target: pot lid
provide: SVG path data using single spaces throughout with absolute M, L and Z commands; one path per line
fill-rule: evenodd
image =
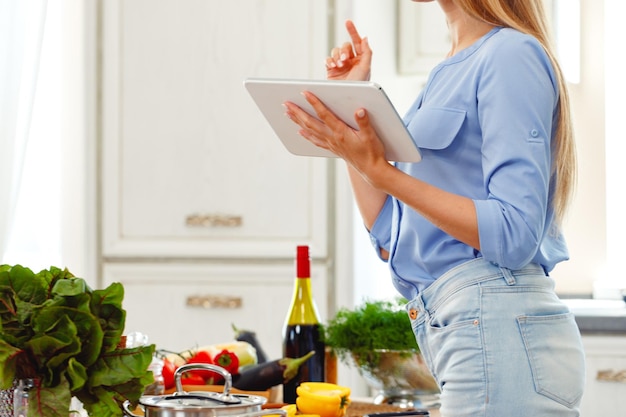
M 230 373 L 223 368 L 212 364 L 195 363 L 180 366 L 175 372 L 174 377 L 177 390 L 173 395 L 142 396 L 138 402 L 145 407 L 152 407 L 177 410 L 195 410 L 246 409 L 250 407 L 263 405 L 266 401 L 266 397 L 242 394 L 231 394 L 230 391 L 232 387 L 232 377 Z M 224 389 L 222 393 L 217 392 L 199 391 L 185 392 L 183 389 L 181 379 L 184 372 L 198 369 L 214 371 L 221 375 L 224 379 Z
M 263 405 L 266 401 L 265 397 L 240 394 L 231 394 L 226 397 L 222 394 L 218 393 L 199 391 L 192 391 L 192 392 L 181 394 L 149 396 L 142 396 L 138 402 L 145 407 L 155 407 L 167 409 L 181 410 L 186 409 L 217 409 L 215 410 Z

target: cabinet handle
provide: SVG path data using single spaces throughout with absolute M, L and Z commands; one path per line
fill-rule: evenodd
M 597 373 L 596 380 L 600 381 L 609 382 L 626 383 L 626 369 L 617 371 L 613 370 L 599 370 Z
M 186 217 L 185 224 L 191 227 L 228 227 L 230 228 L 242 226 L 243 222 L 242 216 L 234 215 L 208 214 L 191 214 Z
M 219 308 L 226 309 L 236 309 L 241 308 L 243 303 L 241 297 L 219 296 L 206 295 L 204 296 L 188 296 L 187 298 L 186 305 L 189 307 L 197 307 L 207 309 L 215 309 Z

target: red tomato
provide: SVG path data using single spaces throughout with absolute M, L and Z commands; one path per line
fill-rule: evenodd
M 211 356 L 208 352 L 204 351 L 198 351 L 198 352 L 194 354 L 191 358 L 187 360 L 187 363 L 204 363 L 213 364 L 213 362 Z
M 220 366 L 233 375 L 237 374 L 239 367 L 239 360 L 236 354 L 225 349 L 213 357 L 213 363 Z
M 165 358 L 162 372 L 165 388 L 168 389 L 175 387 L 174 374 L 177 368 L 175 364 L 171 361 Z
M 205 381 L 202 376 L 189 373 L 187 376 L 183 376 L 181 379 L 181 383 L 184 385 L 205 385 Z
M 194 370 L 188 372 L 189 375 L 196 376 L 200 376 L 203 380 L 202 384 L 208 383 L 213 384 L 218 382 L 223 378 L 218 374 L 212 371 L 202 370 Z M 201 363 L 206 364 L 213 364 L 213 361 L 209 353 L 205 351 L 199 351 L 187 360 L 187 364 Z

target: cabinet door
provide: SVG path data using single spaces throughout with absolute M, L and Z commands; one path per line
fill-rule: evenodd
M 118 263 L 105 265 L 104 272 L 105 287 L 114 282 L 121 282 L 126 290 L 123 305 L 127 313 L 125 334 L 136 331 L 146 334 L 158 348 L 179 351 L 202 345 L 227 342 L 234 340 L 233 326 L 254 331 L 267 354 L 274 359 L 282 356 L 282 329 L 293 292 L 294 268 L 293 263 L 267 265 L 243 264 L 239 265 L 227 264 L 123 264 Z M 322 320 L 326 321 L 327 301 L 326 266 L 315 263 L 312 267 L 312 284 L 317 304 Z
M 587 369 L 587 379 L 581 407 L 581 416 L 590 417 L 601 417 L 626 415 L 626 335 L 621 337 L 615 336 L 584 336 L 583 340 L 586 353 Z
M 245 78 L 255 76 L 301 78 L 323 78 L 323 58 L 327 53 L 327 2 L 316 0 L 240 0 L 218 1 L 194 0 L 108 0 L 103 3 L 103 103 L 102 118 L 103 250 L 105 257 L 264 258 L 291 258 L 295 244 L 309 244 L 317 257 L 326 256 L 327 218 L 327 159 L 296 157 L 286 151 L 248 95 L 243 84 Z

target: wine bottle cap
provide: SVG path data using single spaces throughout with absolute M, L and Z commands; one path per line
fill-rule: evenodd
M 297 246 L 297 257 L 296 259 L 297 275 L 295 275 L 299 278 L 310 278 L 310 264 L 309 247 L 305 245 Z

